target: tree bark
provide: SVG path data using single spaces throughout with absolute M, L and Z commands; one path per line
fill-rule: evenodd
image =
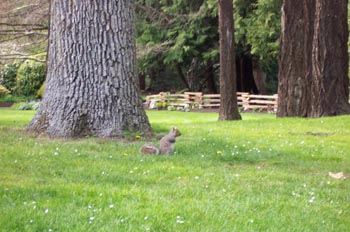
M 241 119 L 238 109 L 236 90 L 236 68 L 235 61 L 234 38 L 234 32 L 233 9 L 233 5 L 232 0 L 218 0 L 219 8 L 219 21 L 220 43 L 220 88 L 221 100 L 219 112 L 219 120 L 237 120 Z
M 349 99 L 349 80 L 347 76 L 348 71 L 347 38 L 348 31 L 347 26 L 347 0 L 341 0 L 331 1 L 323 0 L 298 0 L 294 1 L 284 0 L 282 10 L 281 50 L 279 64 L 279 75 L 278 104 L 277 117 L 295 116 L 302 117 L 316 117 L 345 114 L 350 114 Z
M 313 27 L 314 15 L 311 13 L 314 12 L 314 6 L 315 0 L 297 0 L 295 1 L 285 0 L 282 7 L 281 44 L 281 51 L 279 65 L 279 70 L 278 107 L 277 116 L 281 117 L 292 116 L 306 117 L 310 106 L 311 93 L 310 89 L 311 83 L 311 58 L 313 33 Z
M 142 106 L 142 102 L 139 93 L 138 78 L 136 68 L 136 50 L 134 20 L 134 1 L 102 1 L 98 0 L 86 1 L 62 0 L 51 0 L 51 17 L 47 69 L 46 91 L 40 108 L 28 127 L 29 132 L 44 133 L 51 137 L 61 137 L 66 138 L 90 135 L 101 137 L 122 137 L 126 130 L 150 133 L 151 129 L 148 119 Z
M 309 113 L 311 117 L 331 116 L 335 115 L 350 114 L 349 95 L 348 59 L 348 35 L 347 12 L 347 0 L 336 0 L 332 1 L 322 0 L 316 0 L 316 6 L 315 19 L 312 56 L 312 69 L 313 81 L 312 90 L 313 94 L 311 99 L 312 107 Z

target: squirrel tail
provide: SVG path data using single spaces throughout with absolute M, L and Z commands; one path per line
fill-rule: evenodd
M 142 146 L 140 150 L 140 153 L 148 155 L 146 154 L 156 154 L 156 155 L 160 154 L 160 150 L 154 145 L 150 144 L 145 144 L 147 145 Z

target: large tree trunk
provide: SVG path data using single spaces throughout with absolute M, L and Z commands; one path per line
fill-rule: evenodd
M 288 116 L 311 117 L 316 117 L 333 115 L 348 114 L 350 110 L 348 102 L 349 96 L 349 80 L 347 76 L 348 69 L 347 46 L 347 7 L 346 0 L 327 1 L 328 0 L 295 0 L 297 1 L 284 0 L 282 8 L 282 18 L 281 49 L 279 69 L 278 109 L 277 116 L 282 117 Z
M 311 106 L 310 115 L 312 117 L 328 116 L 346 114 L 350 114 L 349 95 L 348 60 L 348 35 L 347 12 L 347 0 L 317 0 L 316 3 L 315 31 L 313 40 L 312 61 L 313 68 L 312 72 L 313 78 Z
M 297 1 L 284 0 L 282 8 L 282 12 L 281 51 L 279 65 L 279 71 L 278 106 L 277 117 L 293 116 L 306 117 L 308 113 L 310 106 L 311 93 L 310 89 L 311 83 L 311 60 L 313 32 L 314 6 L 315 0 L 295 0 Z
M 236 90 L 236 68 L 235 61 L 234 38 L 233 6 L 232 0 L 218 0 L 219 8 L 219 21 L 220 43 L 220 88 L 221 100 L 219 112 L 219 120 L 237 120 L 242 119 L 238 111 L 237 99 Z
M 139 94 L 138 79 L 136 69 L 136 62 L 134 16 L 134 1 L 130 0 L 116 1 L 106 1 L 94 0 L 90 1 L 52 0 L 51 5 L 51 19 L 47 68 L 48 66 L 45 95 L 40 108 L 28 127 L 29 131 L 46 134 L 52 137 L 79 137 L 89 135 L 101 137 L 122 137 L 125 130 L 140 131 L 148 134 L 151 130 L 148 119 L 142 106 L 142 102 Z

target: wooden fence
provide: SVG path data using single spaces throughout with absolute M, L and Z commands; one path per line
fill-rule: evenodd
M 200 92 L 186 92 L 182 94 L 171 94 L 168 92 L 162 92 L 156 95 L 148 95 L 146 98 L 146 106 L 151 109 L 159 108 L 167 106 L 177 107 L 202 108 L 219 108 L 220 104 L 220 94 L 203 94 Z M 244 111 L 253 109 L 273 111 L 277 111 L 277 94 L 273 95 L 255 95 L 244 92 L 237 92 L 237 100 L 238 106 L 242 107 Z

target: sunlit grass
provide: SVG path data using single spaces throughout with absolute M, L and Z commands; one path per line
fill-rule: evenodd
M 176 142 L 176 154 L 172 156 L 141 156 L 137 150 L 146 142 L 143 137 L 130 142 L 121 142 L 91 138 L 75 140 L 51 140 L 47 138 L 35 138 L 22 131 L 33 115 L 34 111 L 17 111 L 0 109 L 0 231 L 347 231 L 350 225 L 350 176 L 350 147 L 347 142 L 350 135 L 350 116 L 315 119 L 277 119 L 272 114 L 243 114 L 243 121 L 217 122 L 218 115 L 214 113 L 190 113 L 159 111 L 148 111 L 149 118 L 156 134 L 160 135 L 168 132 L 171 126 L 176 126 L 183 132 Z M 343 172 L 347 179 L 335 179 L 329 176 L 328 172 Z

